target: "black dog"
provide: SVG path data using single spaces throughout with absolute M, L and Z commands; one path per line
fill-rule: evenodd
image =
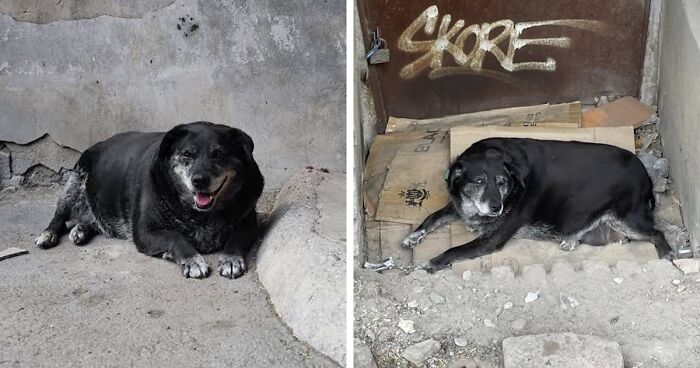
M 605 245 L 598 240 L 601 229 L 608 227 L 633 240 L 648 240 L 654 244 L 660 257 L 673 258 L 673 253 L 662 233 L 654 228 L 653 213 L 655 202 L 652 191 L 652 183 L 642 163 L 630 152 L 610 145 L 576 142 L 547 141 L 528 139 L 491 138 L 476 142 L 457 158 L 450 168 L 447 180 L 451 203 L 427 217 L 421 225 L 404 239 L 403 246 L 409 248 L 417 246 L 427 234 L 448 223 L 461 218 L 467 227 L 478 231 L 479 236 L 471 242 L 451 249 L 420 266 L 431 272 L 448 267 L 454 260 L 479 257 L 500 250 L 508 240 L 514 237 L 559 241 L 562 250 L 573 250 L 581 241 L 594 245 Z
M 140 252 L 173 260 L 179 264 L 185 277 L 203 278 L 209 274 L 209 267 L 200 253 L 209 253 L 223 249 L 217 270 L 224 277 L 236 278 L 247 270 L 244 257 L 256 240 L 258 226 L 255 207 L 265 183 L 252 154 L 254 145 L 250 137 L 241 130 L 207 122 L 196 122 L 177 126 L 166 133 L 123 133 L 90 147 L 81 155 L 58 201 L 56 212 L 48 227 L 36 238 L 35 243 L 43 249 L 57 245 L 60 237 L 72 228 L 68 237 L 77 245 L 85 244 L 98 233 L 111 237 L 133 240 Z

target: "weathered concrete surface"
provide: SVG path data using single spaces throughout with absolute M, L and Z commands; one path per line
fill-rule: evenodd
M 63 0 L 46 5 L 31 5 L 27 16 L 19 1 L 3 2 L 0 11 L 0 141 L 27 143 L 48 133 L 59 144 L 81 151 L 97 141 L 127 130 L 163 131 L 178 123 L 207 120 L 235 125 L 248 132 L 256 142 L 255 155 L 267 180 L 268 188 L 278 187 L 291 173 L 308 165 L 339 170 L 345 169 L 345 2 L 341 0 L 318 1 L 304 0 L 284 1 L 258 0 L 234 1 L 178 0 L 169 5 L 167 0 L 143 2 L 123 0 L 111 3 L 92 1 Z M 47 24 L 27 23 L 97 16 L 107 14 L 93 19 L 60 20 Z
M 594 336 L 572 334 L 574 333 L 557 333 L 553 334 L 543 334 L 512 337 L 503 340 L 503 352 L 504 368 L 539 368 L 543 367 L 560 368 L 623 368 L 624 365 L 620 347 L 617 343 Z
M 169 262 L 139 254 L 132 243 L 99 237 L 83 247 L 76 247 L 66 239 L 55 248 L 46 251 L 35 248 L 32 243 L 34 236 L 44 228 L 53 213 L 56 197 L 53 189 L 42 188 L 12 193 L 0 192 L 0 250 L 15 246 L 30 249 L 30 254 L 4 260 L 0 264 L 0 367 L 176 367 L 336 367 L 331 360 L 294 338 L 289 330 L 276 316 L 267 299 L 267 295 L 257 282 L 254 268 L 240 279 L 231 280 L 215 275 L 203 280 L 186 279 L 182 277 L 177 266 Z M 206 256 L 210 264 L 216 264 L 217 255 Z
M 309 169 L 294 175 L 279 193 L 270 217 L 270 226 L 258 252 L 257 269 L 260 281 L 268 292 L 276 311 L 297 337 L 344 366 L 346 353 L 346 296 L 345 182 L 345 175 L 341 173 L 324 173 L 318 170 Z
M 664 5 L 659 90 L 659 114 L 661 118 L 661 128 L 664 153 L 671 163 L 671 176 L 677 186 L 677 191 L 681 197 L 683 217 L 690 234 L 692 248 L 696 257 L 700 255 L 700 193 L 696 190 L 700 185 L 700 147 L 697 143 L 700 138 L 698 119 L 700 115 L 700 105 L 697 100 L 700 93 L 700 74 L 697 69 L 700 64 L 700 22 L 700 1 L 667 1 Z
M 87 0 L 67 0 L 32 2 L 24 0 L 7 0 L 0 3 L 0 13 L 8 14 L 18 21 L 44 24 L 59 20 L 72 20 L 93 18 L 104 15 L 115 17 L 134 18 L 142 17 L 152 12 L 172 4 L 176 0 L 161 0 L 139 1 L 123 0 L 117 1 Z
M 461 276 L 448 269 L 432 275 L 420 270 L 406 275 L 395 269 L 382 274 L 362 269 L 355 270 L 355 336 L 369 345 L 380 368 L 414 367 L 400 355 L 408 346 L 432 338 L 440 343 L 442 349 L 422 363 L 427 367 L 447 367 L 466 358 L 484 362 L 480 367 L 503 367 L 502 339 L 515 336 L 549 333 L 570 333 L 599 336 L 620 345 L 626 367 L 687 368 L 700 367 L 700 335 L 694 326 L 700 326 L 700 316 L 695 309 L 688 307 L 700 304 L 700 276 L 696 274 L 685 275 L 667 260 L 655 260 L 642 265 L 624 261 L 611 268 L 602 263 L 588 263 L 579 271 L 567 263 L 556 263 L 548 274 L 543 267 L 529 267 L 519 276 L 506 275 L 503 268 L 489 274 L 467 272 Z M 397 326 L 401 320 L 413 322 L 415 333 L 406 333 Z M 529 293 L 537 294 L 537 299 L 527 298 Z

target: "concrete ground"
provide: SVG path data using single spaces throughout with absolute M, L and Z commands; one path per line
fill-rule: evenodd
M 475 272 L 462 277 L 448 269 L 432 275 L 421 270 L 407 274 L 395 269 L 382 274 L 363 269 L 355 270 L 355 336 L 369 346 L 379 367 L 413 367 L 402 355 L 408 347 L 432 338 L 440 344 L 439 351 L 426 354 L 422 363 L 427 367 L 460 367 L 465 358 L 480 361 L 479 368 L 502 367 L 502 340 L 511 336 L 564 332 L 597 336 L 618 343 L 621 347 L 626 368 L 691 368 L 700 366 L 700 316 L 697 311 L 700 300 L 700 274 L 685 275 L 667 260 L 655 260 L 642 265 L 625 262 L 609 267 L 603 263 L 586 263 L 579 271 L 564 262 L 553 266 L 549 272 L 537 265 L 522 271 L 522 275 L 513 275 L 509 268 L 499 267 L 486 274 Z
M 57 189 L 38 188 L 17 191 L 13 193 L 0 192 L 0 250 L 13 246 L 31 250 L 29 254 L 0 261 L 0 367 L 46 367 L 67 366 L 100 367 L 134 366 L 263 367 L 285 366 L 336 367 L 334 362 L 296 339 L 276 315 L 265 291 L 258 283 L 255 267 L 240 279 L 230 280 L 215 274 L 204 280 L 184 279 L 175 264 L 139 254 L 131 243 L 99 237 L 83 247 L 76 247 L 66 237 L 55 249 L 41 250 L 33 246 L 33 237 L 45 227 L 53 213 Z M 216 264 L 217 254 L 205 256 L 210 264 Z

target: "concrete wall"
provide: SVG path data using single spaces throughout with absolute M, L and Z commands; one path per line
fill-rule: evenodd
M 700 256 L 700 196 L 698 192 L 700 184 L 700 113 L 700 21 L 700 0 L 674 0 L 665 2 L 663 11 L 662 42 L 659 89 L 658 99 L 664 152 L 671 162 L 671 175 L 681 196 L 683 217 L 690 233 L 691 243 L 695 256 Z
M 131 130 L 165 130 L 178 123 L 200 120 L 228 123 L 246 130 L 256 142 L 255 155 L 268 181 L 268 189 L 276 187 L 298 168 L 309 165 L 345 171 L 345 2 L 341 0 L 314 1 L 306 0 L 275 1 L 271 0 L 203 0 L 105 1 L 91 0 L 32 1 L 10 0 L 0 2 L 0 140 L 25 144 L 48 134 L 58 144 L 81 150 L 116 133 Z

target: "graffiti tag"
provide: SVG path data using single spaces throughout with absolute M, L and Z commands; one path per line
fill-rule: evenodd
M 520 80 L 502 71 L 483 69 L 484 59 L 487 53 L 492 54 L 506 72 L 515 72 L 524 70 L 550 72 L 556 71 L 556 60 L 550 57 L 543 61 L 514 62 L 516 51 L 530 45 L 538 45 L 561 48 L 571 47 L 571 39 L 567 37 L 555 37 L 526 39 L 522 37 L 523 31 L 530 28 L 549 26 L 561 26 L 601 33 L 609 32 L 606 23 L 592 20 L 568 19 L 513 23 L 509 18 L 491 23 L 475 24 L 465 27 L 465 21 L 460 19 L 452 24 L 451 14 L 445 14 L 442 18 L 435 38 L 431 40 L 414 40 L 421 27 L 428 36 L 434 35 L 438 19 L 438 8 L 434 5 L 429 7 L 414 20 L 404 31 L 399 38 L 398 49 L 410 53 L 423 53 L 420 57 L 401 69 L 400 77 L 404 79 L 412 79 L 429 69 L 428 78 L 433 79 L 458 74 L 471 74 L 493 78 L 509 83 L 519 83 Z M 452 56 L 457 66 L 443 66 L 443 58 L 446 53 Z M 465 48 L 465 42 L 473 37 L 473 45 L 467 54 Z M 492 31 L 501 29 L 499 33 L 492 37 Z M 506 48 L 500 45 L 507 40 Z

